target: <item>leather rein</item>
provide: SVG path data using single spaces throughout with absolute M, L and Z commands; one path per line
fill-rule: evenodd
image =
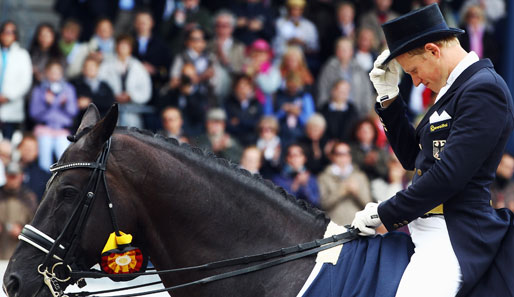
M 106 277 L 117 280 L 147 275 L 156 275 L 193 271 L 204 271 L 241 265 L 253 265 L 239 269 L 206 277 L 198 280 L 156 290 L 112 296 L 109 297 L 123 297 L 138 296 L 163 292 L 196 285 L 204 284 L 257 271 L 316 254 L 321 251 L 346 243 L 358 237 L 358 230 L 351 228 L 346 232 L 337 235 L 263 253 L 207 263 L 202 265 L 156 271 L 151 271 L 134 273 L 110 274 L 97 270 L 79 270 L 75 262 L 76 258 L 75 253 L 79 243 L 81 235 L 97 193 L 100 182 L 103 182 L 106 195 L 107 205 L 114 230 L 119 235 L 119 231 L 111 200 L 105 175 L 106 167 L 111 145 L 111 138 L 104 145 L 103 151 L 95 162 L 78 162 L 62 164 L 55 164 L 49 169 L 53 174 L 48 183 L 48 186 L 59 172 L 79 168 L 84 168 L 93 170 L 86 187 L 81 194 L 82 199 L 75 209 L 60 235 L 55 240 L 43 232 L 30 225 L 26 225 L 19 236 L 19 239 L 33 246 L 46 254 L 42 264 L 38 265 L 38 272 L 43 275 L 44 282 L 48 287 L 53 297 L 74 297 L 91 296 L 96 297 L 96 294 L 112 293 L 161 284 L 161 281 L 123 288 L 90 292 L 85 291 L 65 293 L 61 285 L 77 284 L 81 289 L 85 284 L 84 278 L 102 278 Z

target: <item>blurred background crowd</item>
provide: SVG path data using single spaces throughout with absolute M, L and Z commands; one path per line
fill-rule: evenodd
M 342 225 L 350 223 L 355 212 L 363 208 L 367 202 L 387 199 L 408 185 L 413 173 L 405 171 L 389 147 L 382 127 L 374 111 L 375 93 L 368 76 L 376 57 L 386 46 L 381 24 L 413 9 L 438 2 L 449 26 L 463 28 L 467 33 L 459 37 L 463 47 L 493 61 L 500 74 L 507 75 L 506 37 L 509 32 L 509 2 L 502 0 L 346 0 L 285 0 L 281 1 L 259 0 L 46 0 L 37 3 L 46 3 L 53 17 L 43 20 L 14 17 L 9 13 L 26 1 L 3 0 L 0 4 L 2 8 L 0 31 L 0 161 L 0 259 L 8 259 L 23 224 L 29 222 L 41 198 L 49 175 L 49 166 L 56 162 L 68 145 L 67 135 L 74 133 L 87 106 L 94 102 L 103 115 L 115 101 L 120 107 L 119 125 L 150 130 L 211 151 L 271 180 L 291 193 L 326 211 L 333 220 Z M 507 152 L 498 169 L 497 178 L 491 189 L 494 206 L 514 208 L 514 158 Z M 414 126 L 431 105 L 436 95 L 422 85 L 414 87 L 409 76 L 404 74 L 400 87 Z

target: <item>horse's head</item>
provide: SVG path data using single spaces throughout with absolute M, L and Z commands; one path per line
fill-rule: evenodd
M 58 292 L 77 280 L 69 275 L 71 269 L 86 269 L 98 262 L 107 237 L 113 230 L 112 216 L 108 208 L 107 185 L 104 185 L 104 175 L 109 153 L 110 138 L 116 126 L 118 114 L 117 106 L 114 106 L 102 120 L 95 106 L 91 105 L 86 112 L 72 143 L 56 165 L 52 166 L 53 176 L 49 181 L 41 204 L 30 226 L 26 226 L 20 237 L 23 241 L 18 246 L 10 261 L 4 277 L 4 289 L 10 297 L 21 296 L 51 296 L 51 287 Z

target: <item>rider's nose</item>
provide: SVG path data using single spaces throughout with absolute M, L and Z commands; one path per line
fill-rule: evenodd
M 19 296 L 19 292 L 21 281 L 20 277 L 14 273 L 9 276 L 8 280 L 5 285 L 4 290 L 9 297 L 17 297 Z

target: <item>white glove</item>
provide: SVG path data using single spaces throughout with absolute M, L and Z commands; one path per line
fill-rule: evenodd
M 381 225 L 381 221 L 378 214 L 378 203 L 370 202 L 365 206 L 364 210 L 357 212 L 354 219 L 351 224 L 352 227 L 359 229 L 360 232 L 359 235 L 366 236 L 375 235 L 376 233 L 375 228 Z
M 394 59 L 387 64 L 382 66 L 382 64 L 389 55 L 390 54 L 389 50 L 384 50 L 377 58 L 374 63 L 374 67 L 369 74 L 370 79 L 372 82 L 376 90 L 378 95 L 376 101 L 379 103 L 395 98 L 399 92 L 398 83 L 399 85 L 401 65 Z

